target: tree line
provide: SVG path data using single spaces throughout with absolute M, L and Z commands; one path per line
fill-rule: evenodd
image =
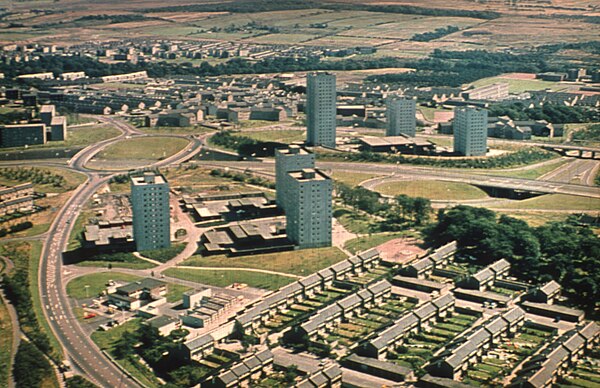
M 504 215 L 499 216 L 489 209 L 464 206 L 458 206 L 438 213 L 437 221 L 424 230 L 425 242 L 432 246 L 438 246 L 456 240 L 462 254 L 475 258 L 478 264 L 486 265 L 503 258 L 511 262 L 511 273 L 521 279 L 540 285 L 554 279 L 563 286 L 563 293 L 569 296 L 572 302 L 597 315 L 600 301 L 600 240 L 589 227 L 578 225 L 575 221 L 553 222 L 537 227 L 531 227 L 526 222 Z
M 341 153 L 327 152 L 319 153 L 319 157 L 329 159 L 359 162 L 388 163 L 398 164 L 396 163 L 452 168 L 471 168 L 488 169 L 513 167 L 535 163 L 557 157 L 555 153 L 534 147 L 526 147 L 513 152 L 491 157 L 481 158 L 450 158 L 420 157 L 406 156 L 395 154 L 381 153 L 377 153 L 366 151 L 350 153 Z
M 491 116 L 507 116 L 514 120 L 544 120 L 556 124 L 573 123 L 596 122 L 600 121 L 600 112 L 595 108 L 580 106 L 566 106 L 557 104 L 547 103 L 541 106 L 530 108 L 525 104 L 521 102 L 506 104 L 495 104 L 491 105 L 488 111 Z
M 427 32 L 413 35 L 410 40 L 412 41 L 427 42 L 434 40 L 453 33 L 459 31 L 459 28 L 455 26 L 448 26 L 444 27 L 438 28 L 431 32 Z
M 307 0 L 302 1 L 286 0 L 275 1 L 269 0 L 248 0 L 225 3 L 199 4 L 180 6 L 172 6 L 142 9 L 141 12 L 147 13 L 164 12 L 223 12 L 246 13 L 254 13 L 285 10 L 316 9 L 362 11 L 386 13 L 415 14 L 419 15 L 436 16 L 470 17 L 490 20 L 500 17 L 499 13 L 492 11 L 479 11 L 455 9 L 447 9 L 423 7 L 404 5 L 375 5 L 325 2 L 319 2 Z
M 15 168 L 10 168 L 0 169 L 0 176 L 9 180 L 21 182 L 30 182 L 34 184 L 48 184 L 58 188 L 65 187 L 66 181 L 63 176 L 53 173 L 48 170 L 44 170 L 32 167 L 30 168 L 19 167 Z

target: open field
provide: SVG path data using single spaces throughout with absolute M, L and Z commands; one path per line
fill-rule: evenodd
M 205 257 L 197 256 L 193 256 L 182 263 L 184 265 L 203 267 L 226 267 L 253 268 L 298 275 L 305 276 L 345 259 L 346 255 L 336 247 L 328 247 L 330 248 L 307 249 L 274 253 L 235 257 L 227 257 L 222 255 Z
M 597 212 L 600 208 L 600 199 L 560 194 L 550 194 L 537 197 L 500 205 L 492 206 L 504 209 L 544 210 L 562 210 L 585 211 L 593 211 Z
M 109 146 L 98 154 L 97 159 L 106 160 L 161 160 L 169 157 L 175 154 L 185 148 L 189 142 L 185 139 L 169 137 L 147 137 L 139 139 L 127 139 Z
M 556 169 L 573 160 L 567 160 L 560 158 L 558 158 L 553 160 L 538 167 L 524 169 L 512 170 L 494 170 L 480 171 L 484 174 L 495 175 L 506 177 L 529 179 L 536 179 Z
M 115 137 L 121 134 L 120 131 L 109 125 L 94 125 L 92 126 L 86 126 L 68 129 L 67 139 L 64 143 L 65 146 L 77 146 L 93 144 L 107 139 Z M 48 145 L 53 145 L 53 143 L 48 143 Z
M 474 87 L 478 87 L 490 85 L 496 83 L 509 83 L 509 93 L 520 93 L 532 90 L 541 90 L 550 89 L 554 91 L 561 91 L 569 88 L 569 86 L 559 82 L 553 82 L 534 79 L 523 79 L 511 78 L 510 75 L 500 75 L 502 76 L 484 78 L 470 84 Z
M 219 287 L 225 287 L 235 283 L 244 283 L 251 287 L 260 288 L 270 290 L 275 290 L 294 281 L 293 278 L 275 275 L 245 271 L 242 269 L 233 271 L 225 270 L 195 270 L 176 268 L 171 268 L 164 271 L 165 275 L 176 278 Z
M 474 186 L 467 184 L 455 182 L 446 182 L 438 181 L 420 180 L 418 181 L 407 181 L 384 183 L 375 187 L 376 191 L 380 192 L 381 194 L 393 196 L 403 194 L 415 197 L 422 197 L 434 200 L 469 200 L 486 198 L 487 194 L 482 190 Z

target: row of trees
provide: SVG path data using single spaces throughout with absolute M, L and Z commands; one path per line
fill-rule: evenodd
M 477 11 L 448 8 L 434 8 L 405 5 L 372 5 L 353 3 L 320 2 L 309 0 L 300 1 L 288 0 L 273 1 L 271 0 L 246 0 L 224 3 L 198 4 L 182 6 L 171 6 L 156 8 L 149 8 L 141 11 L 150 13 L 159 12 L 220 12 L 253 13 L 284 10 L 311 9 L 319 9 L 342 10 L 408 14 L 413 14 L 433 16 L 444 16 L 467 17 L 486 19 L 494 19 L 500 17 L 499 13 L 491 11 Z
M 9 234 L 16 233 L 30 228 L 33 226 L 32 222 L 28 221 L 27 221 L 12 225 L 7 229 L 3 227 L 1 228 L 0 229 L 0 237 L 4 237 Z
M 0 169 L 0 176 L 9 180 L 21 182 L 31 182 L 35 184 L 47 184 L 57 188 L 65 187 L 66 181 L 64 177 L 60 175 L 52 173 L 51 171 L 32 167 L 30 168 L 19 167 L 13 168 Z
M 410 157 L 401 155 L 381 153 L 376 153 L 365 151 L 357 153 L 339 153 L 327 152 L 320 155 L 329 159 L 363 162 L 374 162 L 395 163 L 419 165 L 452 168 L 477 168 L 482 169 L 505 168 L 530 164 L 550 159 L 556 156 L 554 153 L 538 148 L 522 148 L 517 151 L 496 156 L 484 158 L 445 158 L 423 157 Z
M 249 173 L 244 173 L 227 171 L 220 169 L 213 169 L 210 173 L 211 176 L 220 177 L 231 179 L 235 181 L 268 188 L 273 189 L 275 188 L 275 183 L 271 181 L 264 178 L 253 175 Z
M 221 131 L 211 136 L 210 141 L 213 144 L 227 148 L 235 151 L 242 156 L 255 156 L 260 157 L 273 156 L 275 152 L 275 149 L 287 146 L 284 143 L 259 141 L 249 137 L 232 135 L 230 131 Z
M 544 61 L 544 56 L 536 56 L 529 54 L 515 54 L 490 52 L 483 50 L 473 50 L 461 52 L 457 51 L 444 51 L 436 49 L 428 58 L 406 63 L 405 67 L 416 68 L 415 72 L 395 74 L 375 75 L 367 77 L 367 81 L 392 83 L 410 86 L 443 86 L 458 87 L 466 83 L 470 83 L 476 80 L 497 75 L 508 72 L 524 72 L 533 73 L 563 69 L 550 66 Z
M 9 276 L 5 276 L 2 281 L 7 296 L 15 307 L 17 312 L 21 329 L 38 349 L 44 353 L 50 355 L 52 354 L 52 349 L 48 337 L 41 329 L 33 308 L 33 301 L 29 286 L 29 272 L 27 267 L 19 267 Z M 10 254 L 6 255 L 14 261 L 15 259 L 20 261 L 29 259 L 26 257 L 22 257 L 23 253 L 16 250 L 10 249 Z
M 548 223 L 538 227 L 530 227 L 526 222 L 504 215 L 499 216 L 489 209 L 458 206 L 451 209 L 439 212 L 437 222 L 425 229 L 425 240 L 429 245 L 437 246 L 457 239 L 462 252 L 475 258 L 479 264 L 486 265 L 502 258 L 510 261 L 512 273 L 519 278 L 538 284 L 542 284 L 553 279 L 559 282 L 571 300 L 591 313 L 597 313 L 600 303 L 600 240 L 589 227 L 581 226 L 572 221 Z
M 442 27 L 438 28 L 431 32 L 427 32 L 418 34 L 416 34 L 410 39 L 411 41 L 428 42 L 442 37 L 453 33 L 459 31 L 459 28 L 455 26 L 448 26 L 446 27 Z
M 573 123 L 596 122 L 600 121 L 600 112 L 595 108 L 579 106 L 567 106 L 547 103 L 540 107 L 529 108 L 522 101 L 509 104 L 494 104 L 489 109 L 490 116 L 508 116 L 514 120 L 545 120 L 554 124 Z
M 52 376 L 53 372 L 50 364 L 48 361 L 36 346 L 26 341 L 21 341 L 16 354 L 13 369 L 13 375 L 17 387 L 40 387 L 44 386 L 42 382 Z

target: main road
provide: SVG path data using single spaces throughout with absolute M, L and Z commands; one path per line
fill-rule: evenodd
M 596 198 L 600 198 L 600 188 L 583 185 L 561 182 L 534 180 L 499 176 L 482 173 L 471 173 L 432 168 L 401 165 L 351 162 L 337 162 L 317 161 L 317 167 L 326 170 L 342 171 L 383 175 L 389 175 L 384 178 L 386 182 L 406 180 L 407 178 L 423 180 L 434 180 L 460 182 L 474 185 L 504 189 L 518 190 L 549 194 L 564 194 Z M 210 161 L 203 164 L 216 167 L 228 167 L 234 169 L 253 171 L 267 175 L 272 176 L 274 171 L 274 163 L 270 162 L 251 161 L 231 162 L 222 162 Z M 365 187 L 370 189 L 383 182 L 374 180 L 369 183 Z
M 102 171 L 91 171 L 84 166 L 91 158 L 104 148 L 125 138 L 145 136 L 131 126 L 113 118 L 105 118 L 101 120 L 112 123 L 123 132 L 120 136 L 91 145 L 78 153 L 67 163 L 71 168 L 86 174 L 87 180 L 76 189 L 74 193 L 59 211 L 47 234 L 47 238 L 42 249 L 38 282 L 44 314 L 52 330 L 62 346 L 66 357 L 74 366 L 99 386 L 108 387 L 136 387 L 140 385 L 124 373 L 108 359 L 89 337 L 84 333 L 70 307 L 65 285 L 62 280 L 62 253 L 68 242 L 70 234 L 81 207 L 94 193 L 115 174 Z M 168 158 L 153 164 L 147 167 L 157 167 L 184 162 L 199 153 L 203 140 L 187 136 L 191 144 L 180 152 Z

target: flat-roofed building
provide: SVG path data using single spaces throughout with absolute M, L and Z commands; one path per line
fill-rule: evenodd
M 454 152 L 458 153 L 465 156 L 485 156 L 487 149 L 487 129 L 488 125 L 487 110 L 473 107 L 462 107 L 454 109 L 454 119 L 453 123 L 454 137 Z
M 300 171 L 288 173 L 286 180 L 289 184 L 288 198 L 286 208 L 286 229 L 288 239 L 301 248 L 310 248 L 331 246 L 332 242 L 332 180 L 326 175 L 316 169 L 304 169 Z
M 276 171 L 276 195 L 277 205 L 284 210 L 286 209 L 286 200 L 289 199 L 289 185 L 287 182 L 289 172 L 299 171 L 316 167 L 315 166 L 315 155 L 307 150 L 303 147 L 296 145 L 291 145 L 285 149 L 278 149 L 275 151 L 276 163 L 275 167 Z
M 386 101 L 387 112 L 386 113 L 387 119 L 386 136 L 397 136 L 404 135 L 414 137 L 416 133 L 416 99 L 411 97 L 397 96 L 391 96 Z
M 307 123 L 307 144 L 313 146 L 323 146 L 335 148 L 336 142 L 336 77 L 334 74 L 325 72 L 316 72 L 307 75 L 307 101 L 306 105 Z
M 17 124 L 0 126 L 0 147 L 21 147 L 25 146 L 46 144 L 47 140 L 46 127 L 42 122 L 38 124 Z
M 146 172 L 141 176 L 131 176 L 131 198 L 133 218 L 133 233 L 136 246 L 138 251 L 166 248 L 170 246 L 170 220 L 169 187 L 167 181 L 162 175 L 151 172 Z

